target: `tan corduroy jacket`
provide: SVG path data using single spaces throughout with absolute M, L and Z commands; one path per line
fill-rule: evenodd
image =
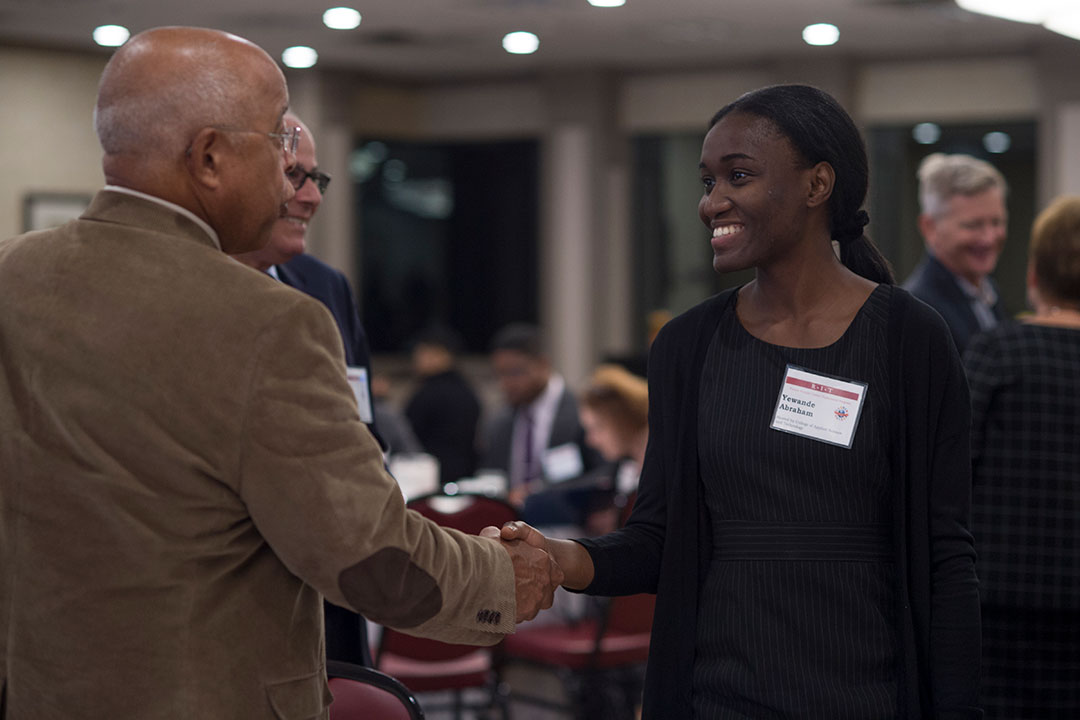
M 514 628 L 515 589 L 510 557 L 496 542 L 438 528 L 405 508 L 397 484 L 385 473 L 379 448 L 359 419 L 345 373 L 340 336 L 322 304 L 227 257 L 195 222 L 161 204 L 108 190 L 100 192 L 82 218 L 65 226 L 0 242 L 0 675 L 7 720 L 301 719 L 327 717 L 320 594 L 377 622 L 451 642 L 489 645 Z

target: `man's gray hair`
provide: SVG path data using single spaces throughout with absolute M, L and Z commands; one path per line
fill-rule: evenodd
M 935 218 L 941 218 L 945 213 L 947 203 L 950 198 L 957 195 L 969 196 L 978 194 L 994 188 L 1000 189 L 1004 196 L 1007 192 L 1007 184 L 1003 175 L 989 163 L 966 154 L 954 154 L 934 153 L 924 159 L 918 169 L 920 207 L 923 213 Z

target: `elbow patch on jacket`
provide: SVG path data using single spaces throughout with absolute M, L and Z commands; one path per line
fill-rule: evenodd
M 434 617 L 443 608 L 441 591 L 433 577 L 412 562 L 407 552 L 398 548 L 383 548 L 362 561 L 342 570 L 338 577 L 339 586 L 347 602 L 354 608 L 376 623 L 398 628 L 414 627 Z

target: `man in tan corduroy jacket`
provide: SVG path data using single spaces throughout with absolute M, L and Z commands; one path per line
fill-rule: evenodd
M 380 450 L 357 415 L 334 322 L 322 304 L 228 257 L 261 246 L 293 189 L 283 175 L 294 160 L 296 137 L 281 121 L 289 100 L 283 76 L 267 54 L 241 38 L 205 29 L 161 28 L 139 34 L 113 56 L 101 79 L 95 121 L 104 152 L 105 186 L 82 217 L 61 227 L 0 242 L 0 716 L 6 720 L 325 719 L 330 700 L 324 670 L 321 595 L 389 626 L 451 642 L 490 645 L 549 602 L 562 573 L 540 550 L 441 529 L 405 508 L 397 484 L 384 472 Z

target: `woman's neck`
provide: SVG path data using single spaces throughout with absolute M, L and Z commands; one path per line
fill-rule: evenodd
M 1025 318 L 1025 323 L 1057 327 L 1080 328 L 1080 311 L 1077 307 L 1063 304 L 1045 303 L 1039 303 L 1036 307 L 1036 314 Z
M 742 326 L 754 336 L 769 343 L 791 347 L 825 347 L 836 341 L 846 330 L 851 321 L 874 289 L 876 284 L 851 272 L 836 259 L 829 246 L 828 257 L 797 267 L 789 265 L 783 268 L 759 268 L 755 280 L 743 287 L 738 296 L 737 313 Z

